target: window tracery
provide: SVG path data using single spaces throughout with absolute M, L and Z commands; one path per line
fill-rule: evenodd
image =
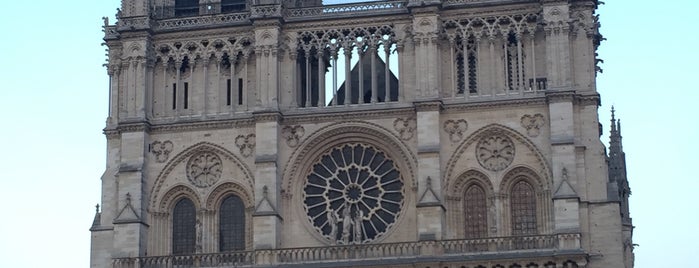
M 382 151 L 372 146 L 363 144 L 346 144 L 331 149 L 321 156 L 312 167 L 306 178 L 305 186 L 303 190 L 304 208 L 311 223 L 318 232 L 332 243 L 345 244 L 354 244 L 370 242 L 380 237 L 388 231 L 395 222 L 402 208 L 404 198 L 402 177 L 394 162 Z
M 232 194 L 225 198 L 221 204 L 219 210 L 219 250 L 222 252 L 236 250 L 244 250 L 246 245 L 245 240 L 246 235 L 245 232 L 246 228 L 245 223 L 245 207 L 243 201 L 239 196 Z
M 537 223 L 536 200 L 536 195 L 533 186 L 525 180 L 521 180 L 513 185 L 511 192 L 512 235 L 528 235 L 537 234 Z
M 473 184 L 466 189 L 464 196 L 464 205 L 463 203 L 465 222 L 465 238 L 481 238 L 487 236 L 487 207 L 485 191 L 480 186 Z
M 191 254 L 195 252 L 196 240 L 196 211 L 194 203 L 188 198 L 181 198 L 176 204 L 173 209 L 172 218 L 172 254 L 176 255 L 183 254 Z

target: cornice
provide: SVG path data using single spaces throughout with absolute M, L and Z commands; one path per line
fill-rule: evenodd
M 398 15 L 393 15 L 381 16 L 357 19 L 350 18 L 344 19 L 327 20 L 310 22 L 288 22 L 283 25 L 285 30 L 289 31 L 300 30 L 312 30 L 316 29 L 325 30 L 340 27 L 346 28 L 349 27 L 375 26 L 377 24 L 381 24 L 392 25 L 404 23 L 408 24 L 412 24 L 412 18 L 406 14 L 402 14 Z
M 559 90 L 555 91 L 549 91 L 545 92 L 546 98 L 548 103 L 568 102 L 572 102 L 575 100 L 576 94 L 574 90 Z
M 439 111 L 442 110 L 443 104 L 441 100 L 417 100 L 413 102 L 413 103 L 417 112 Z
M 506 5 L 499 4 L 495 5 L 485 4 L 484 3 L 472 4 L 473 8 L 465 8 L 461 7 L 450 9 L 445 9 L 440 12 L 440 17 L 444 19 L 457 19 L 479 17 L 499 16 L 506 15 L 514 15 L 532 13 L 541 13 L 541 5 L 537 2 L 531 2 L 529 3 L 514 3 Z
M 469 100 L 458 102 L 445 103 L 443 106 L 444 108 L 444 113 L 457 113 L 467 111 L 487 109 L 496 109 L 527 106 L 536 106 L 534 105 L 542 106 L 546 105 L 546 98 L 543 96 L 536 96 L 534 97 L 529 97 L 513 99 L 503 99 L 487 100 L 477 101 Z
M 414 115 L 415 111 L 414 107 L 411 105 L 395 105 L 391 107 L 385 107 L 370 109 L 358 110 L 354 107 L 335 107 L 318 109 L 310 108 L 306 110 L 303 114 L 291 112 L 284 114 L 283 123 L 285 125 L 291 125 L 309 123 L 317 123 L 332 122 L 352 120 L 391 118 Z
M 276 111 L 260 111 L 258 112 L 254 112 L 253 115 L 255 122 L 280 122 L 282 119 L 282 115 L 280 112 Z

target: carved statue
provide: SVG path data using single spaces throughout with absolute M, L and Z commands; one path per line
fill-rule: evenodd
M 355 218 L 354 219 L 354 243 L 357 244 L 361 243 L 362 239 L 362 220 L 364 215 L 362 210 L 358 209 L 358 211 Z
M 342 224 L 343 222 L 343 227 L 342 240 L 344 244 L 348 244 L 349 243 L 350 235 L 350 230 L 352 223 L 351 214 L 350 216 L 351 211 L 348 203 L 345 203 L 345 204 L 342 214 L 343 212 Z
M 337 215 L 335 211 L 332 211 L 327 213 L 328 223 L 331 227 L 330 236 L 333 239 L 331 240 L 333 244 L 336 244 L 337 240 L 338 218 Z

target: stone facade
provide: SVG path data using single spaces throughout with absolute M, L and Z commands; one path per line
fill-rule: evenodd
M 108 48 L 109 114 L 104 132 L 107 138 L 107 168 L 102 178 L 102 199 L 92 227 L 91 267 L 354 267 L 633 267 L 632 223 L 628 211 L 628 188 L 619 123 L 613 120 L 609 155 L 600 140 L 601 125 L 597 118 L 600 98 L 595 87 L 596 64 L 595 51 L 601 40 L 595 11 L 598 3 L 592 0 L 534 1 L 393 0 L 325 6 L 318 1 L 290 1 L 268 0 L 236 1 L 123 0 L 114 26 L 105 20 L 105 40 Z M 237 200 L 230 216 L 223 207 L 233 195 Z M 238 243 L 234 250 L 225 250 L 229 237 Z

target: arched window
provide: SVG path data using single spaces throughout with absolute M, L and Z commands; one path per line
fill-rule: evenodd
M 464 201 L 465 229 L 465 238 L 481 238 L 487 236 L 487 208 L 485 191 L 479 185 L 470 185 L 465 192 Z
M 236 195 L 230 195 L 224 199 L 220 206 L 219 225 L 219 245 L 220 251 L 245 250 L 245 208 L 242 199 Z
M 221 11 L 224 12 L 229 12 L 242 11 L 246 9 L 246 0 L 222 0 L 221 3 Z
M 193 202 L 187 198 L 183 198 L 177 202 L 173 210 L 172 229 L 172 254 L 191 254 L 195 252 L 196 228 L 196 210 Z
M 199 11 L 199 1 L 197 0 L 175 0 L 175 16 L 191 16 L 198 15 Z
M 536 202 L 535 192 L 531 184 L 525 181 L 518 181 L 511 190 L 511 204 L 512 226 L 512 235 L 529 235 L 537 233 Z

